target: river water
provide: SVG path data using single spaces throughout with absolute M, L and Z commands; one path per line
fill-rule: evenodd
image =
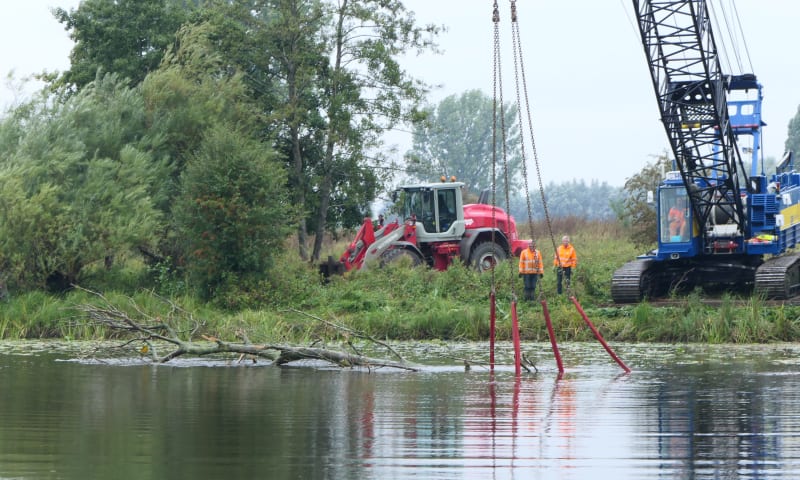
M 102 351 L 91 354 L 88 344 L 0 343 L 0 479 L 544 479 L 800 479 L 800 347 L 794 344 L 749 346 L 619 345 L 613 347 L 633 372 L 626 375 L 597 343 L 561 345 L 566 373 L 559 379 L 549 344 L 529 344 L 522 347 L 538 369 L 515 376 L 509 345 L 499 345 L 494 373 L 479 361 L 488 358 L 485 344 L 408 344 L 400 346 L 401 353 L 426 365 L 420 372 L 339 369 L 315 365 L 280 367 L 231 359 L 179 359 L 168 365 L 153 366 L 134 356 L 119 359 Z M 462 359 L 470 359 L 471 368 L 466 370 Z

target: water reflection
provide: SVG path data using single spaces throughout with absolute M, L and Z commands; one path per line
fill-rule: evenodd
M 617 346 L 634 373 L 622 376 L 604 353 L 583 345 L 563 345 L 566 374 L 559 379 L 548 345 L 526 346 L 530 357 L 538 355 L 539 373 L 515 376 L 512 367 L 500 367 L 493 373 L 481 368 L 431 367 L 420 373 L 270 367 L 266 365 L 189 362 L 158 368 L 133 361 L 106 364 L 58 361 L 59 355 L 0 350 L 0 478 L 304 478 L 316 479 L 489 478 L 494 479 L 797 478 L 800 471 L 800 393 L 797 371 L 798 348 L 793 345 L 743 347 Z M 457 356 L 475 358 L 483 354 L 481 345 L 466 345 Z M 425 354 L 445 359 L 445 351 L 453 346 L 425 347 Z

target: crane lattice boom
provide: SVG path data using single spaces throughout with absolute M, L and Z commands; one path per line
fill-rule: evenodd
M 692 208 L 699 223 L 706 230 L 711 223 L 722 221 L 736 224 L 740 234 L 745 228 L 745 217 L 741 199 L 737 166 L 742 166 L 727 107 L 726 94 L 730 77 L 723 75 L 705 0 L 656 1 L 633 0 L 642 40 L 648 61 L 662 119 L 671 147 L 691 200 Z

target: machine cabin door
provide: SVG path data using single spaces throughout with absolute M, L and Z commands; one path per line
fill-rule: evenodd
M 426 187 L 405 190 L 405 197 L 404 208 L 407 217 L 415 217 L 417 222 L 417 238 L 422 241 L 439 241 L 459 239 L 464 233 L 465 227 L 463 215 L 463 207 L 457 187 L 437 188 Z

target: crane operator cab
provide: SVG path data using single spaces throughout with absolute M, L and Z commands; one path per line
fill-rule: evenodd
M 417 227 L 417 237 L 422 241 L 458 239 L 464 234 L 465 228 L 462 194 L 463 183 L 458 182 L 406 186 L 398 191 L 399 196 L 396 205 L 402 218 L 407 222 L 414 222 Z
M 678 171 L 667 172 L 664 182 L 658 187 L 657 201 L 658 237 L 658 247 L 656 256 L 661 259 L 675 259 L 693 256 L 701 250 L 700 241 L 695 224 L 690 200 L 685 186 Z
M 660 191 L 660 209 L 659 213 L 660 219 L 660 238 L 662 243 L 669 243 L 684 242 L 688 241 L 691 227 L 691 213 L 685 188 L 681 187 L 677 188 L 665 188 Z

